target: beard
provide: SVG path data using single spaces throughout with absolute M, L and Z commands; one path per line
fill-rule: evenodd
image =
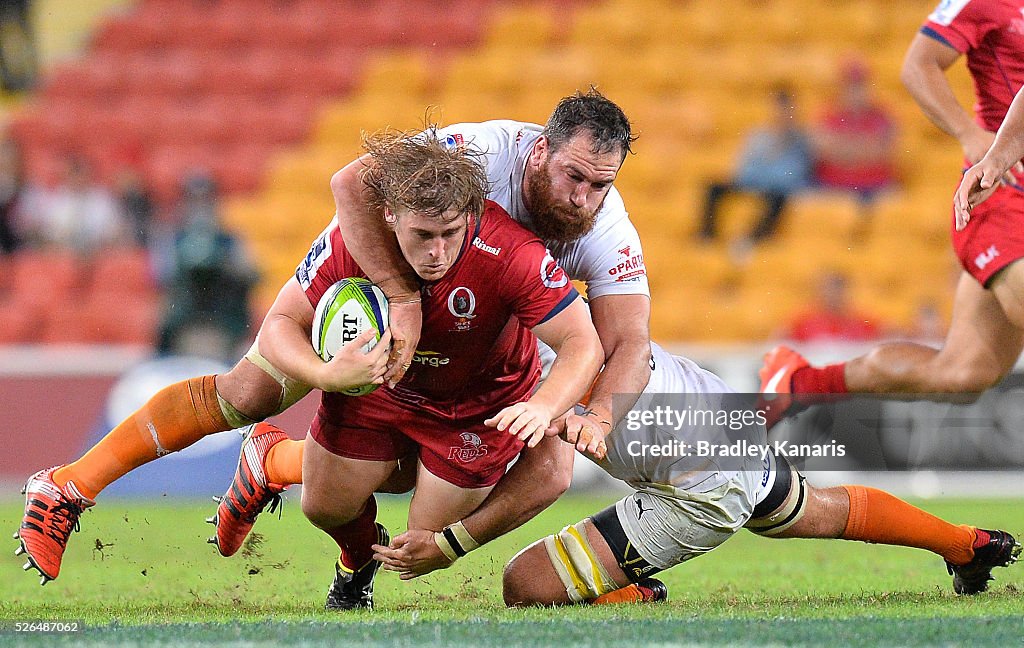
M 596 221 L 597 210 L 592 212 L 569 203 L 561 204 L 554 197 L 547 162 L 530 178 L 523 193 L 531 216 L 532 228 L 535 234 L 543 240 L 564 243 L 575 241 L 591 231 Z

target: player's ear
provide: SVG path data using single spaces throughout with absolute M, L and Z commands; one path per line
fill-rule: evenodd
M 546 135 L 541 135 L 534 144 L 533 153 L 529 159 L 529 164 L 538 165 L 545 160 L 550 150 L 550 142 Z
M 384 220 L 390 229 L 394 230 L 397 224 L 397 217 L 394 213 L 389 207 L 385 207 L 384 212 Z

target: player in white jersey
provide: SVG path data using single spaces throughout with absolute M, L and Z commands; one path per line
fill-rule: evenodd
M 494 120 L 481 123 L 459 123 L 439 130 L 437 134 L 453 146 L 464 144 L 479 151 L 490 185 L 488 199 L 498 203 L 515 219 L 543 239 L 554 257 L 570 276 L 586 283 L 589 301 L 605 295 L 642 295 L 650 297 L 640 238 L 627 213 L 622 198 L 614 186 L 610 186 L 592 220 L 568 223 L 556 218 L 536 217 L 524 205 L 524 193 L 534 189 L 524 188 L 528 160 L 544 130 L 540 125 L 507 120 Z
M 933 551 L 945 559 L 958 594 L 973 594 L 986 590 L 992 568 L 1013 563 L 1021 548 L 1009 533 L 950 524 L 877 489 L 854 485 L 822 489 L 812 487 L 784 456 L 767 443 L 762 413 L 752 406 L 745 410 L 742 398 L 714 374 L 651 343 L 652 377 L 634 406 L 607 438 L 607 455 L 596 462 L 606 472 L 636 490 L 608 508 L 522 550 L 508 563 L 503 576 L 505 602 L 509 605 L 545 605 L 590 602 L 658 601 L 668 596 L 666 587 L 650 576 L 712 550 L 744 527 L 766 537 L 834 538 L 917 547 Z M 410 531 L 395 538 L 390 547 L 374 547 L 385 568 L 411 578 L 451 565 L 451 561 L 480 545 L 469 529 L 482 529 L 481 521 L 486 515 L 487 503 L 470 516 L 437 534 Z M 659 406 L 670 406 L 676 411 L 709 411 L 748 415 L 740 426 L 644 419 L 644 413 L 655 413 Z M 756 450 L 745 454 L 702 453 L 696 449 L 702 440 L 710 447 L 750 447 Z M 508 515 L 518 515 L 516 502 L 504 502 Z
M 604 346 L 607 370 L 595 386 L 587 416 L 570 416 L 569 429 L 603 437 L 614 425 L 611 404 L 613 394 L 640 393 L 648 378 L 650 296 L 639 237 L 613 184 L 634 140 L 628 120 L 618 106 L 593 89 L 562 99 L 544 126 L 506 120 L 453 125 L 438 131 L 451 146 L 465 145 L 479 151 L 490 183 L 488 198 L 500 204 L 517 220 L 544 240 L 553 256 L 572 279 L 585 283 L 594 323 Z M 370 278 L 389 296 L 394 355 L 398 353 L 387 377 L 393 381 L 412 360 L 412 349 L 418 340 L 420 321 L 419 284 L 393 244 L 388 244 L 388 233 L 379 215 L 368 210 L 358 184 L 359 163 L 350 164 L 334 175 L 331 182 L 341 226 L 356 241 L 349 250 Z

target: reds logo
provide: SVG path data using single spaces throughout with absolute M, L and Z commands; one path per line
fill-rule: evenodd
M 449 295 L 447 302 L 448 308 L 450 312 L 456 319 L 456 330 L 464 331 L 470 329 L 470 321 L 476 317 L 475 311 L 476 305 L 476 296 L 468 287 L 460 286 L 453 290 Z
M 462 463 L 470 463 L 474 461 L 478 458 L 484 456 L 488 453 L 488 447 L 477 434 L 468 432 L 464 432 L 459 435 L 462 440 L 462 446 L 451 446 L 449 450 L 448 460 L 456 460 Z

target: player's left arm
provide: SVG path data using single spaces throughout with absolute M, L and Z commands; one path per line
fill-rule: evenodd
M 528 400 L 507 407 L 484 423 L 516 436 L 530 447 L 536 446 L 543 437 L 552 420 L 572 408 L 587 391 L 600 369 L 604 357 L 600 340 L 582 298 L 578 297 L 556 314 L 531 328 L 536 337 L 556 351 L 556 357 L 546 379 Z M 596 439 L 590 452 L 597 452 Z
M 1001 183 L 1014 185 L 1017 181 L 1012 174 L 1024 172 L 1024 165 L 1020 162 L 1024 154 L 1024 87 L 1014 98 L 990 148 L 979 162 L 966 171 L 954 197 L 957 231 L 963 230 L 970 218 L 972 209 L 992 195 Z
M 566 421 L 566 439 L 573 443 L 590 422 L 599 425 L 602 439 L 608 435 L 618 422 L 613 406 L 613 399 L 617 394 L 621 401 L 620 419 L 631 408 L 648 383 L 651 371 L 650 366 L 651 351 L 649 326 L 650 312 L 650 298 L 642 294 L 607 294 L 593 299 L 590 303 L 591 316 L 601 342 L 605 358 L 604 367 L 593 386 L 589 400 L 582 416 L 571 412 Z
M 568 488 L 572 479 L 574 448 L 555 437 L 546 437 L 535 447 L 525 449 L 516 463 L 502 478 L 479 507 L 461 521 L 451 525 L 467 543 L 459 548 L 467 552 L 515 529 L 530 520 L 557 500 Z M 374 545 L 374 558 L 382 562 L 385 569 L 398 572 L 403 580 L 414 578 L 451 565 L 454 561 L 439 546 L 447 541 L 443 532 L 439 534 L 427 530 L 410 530 L 395 537 L 388 547 Z

